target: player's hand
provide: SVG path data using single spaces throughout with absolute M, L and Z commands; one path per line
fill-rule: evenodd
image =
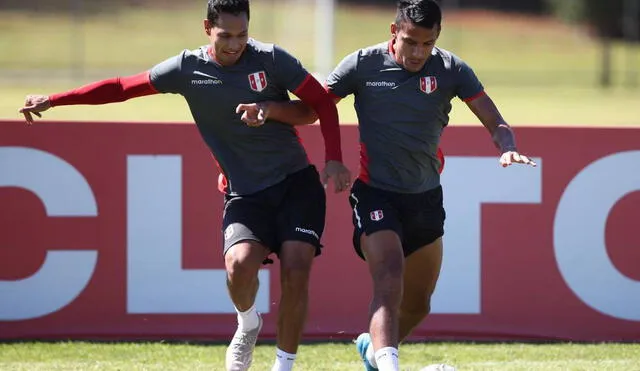
M 334 188 L 335 192 L 338 193 L 343 191 L 348 190 L 351 185 L 351 173 L 345 165 L 341 162 L 332 160 L 327 162 L 325 167 L 322 173 L 322 182 L 326 189 L 329 178 L 333 178 Z
M 521 154 L 516 151 L 507 151 L 502 154 L 500 158 L 499 162 L 502 167 L 507 167 L 515 163 L 529 165 L 533 167 L 537 166 L 537 164 L 527 156 Z
M 51 106 L 48 96 L 40 95 L 26 95 L 24 106 L 18 111 L 23 114 L 28 125 L 34 124 L 34 120 L 32 114 L 42 118 L 41 112 L 48 110 Z
M 242 112 L 241 120 L 251 127 L 257 127 L 263 125 L 268 117 L 270 105 L 266 102 L 261 102 L 259 103 L 239 104 L 236 108 L 236 113 L 240 114 Z

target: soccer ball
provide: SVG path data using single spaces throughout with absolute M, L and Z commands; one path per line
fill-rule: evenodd
M 420 371 L 455 371 L 457 370 L 453 367 L 445 364 L 432 364 L 421 369 Z

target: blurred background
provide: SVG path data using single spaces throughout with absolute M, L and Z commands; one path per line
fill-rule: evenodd
M 640 97 L 640 0 L 441 0 L 445 17 L 439 46 L 454 52 L 473 67 L 510 122 L 515 125 L 639 125 L 640 109 L 637 104 Z M 108 2 L 97 0 L 1 0 L 0 5 L 0 118 L 18 119 L 17 110 L 27 93 L 52 93 L 99 79 L 140 72 L 185 49 L 193 49 L 207 42 L 201 26 L 206 8 L 206 0 L 113 0 Z M 299 58 L 308 69 L 322 78 L 347 54 L 359 48 L 383 41 L 389 37 L 389 24 L 394 18 L 394 0 L 253 0 L 250 35 L 262 41 L 278 43 Z M 107 107 L 78 107 L 55 110 L 46 115 L 49 119 L 84 120 L 192 121 L 181 100 L 173 97 L 150 97 Z M 464 125 L 478 122 L 467 109 L 454 109 L 451 123 Z M 355 117 L 348 101 L 339 107 L 343 123 L 355 123 Z

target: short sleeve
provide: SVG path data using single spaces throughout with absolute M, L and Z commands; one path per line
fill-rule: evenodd
M 472 68 L 463 61 L 458 58 L 454 58 L 454 69 L 456 84 L 456 88 L 455 92 L 456 96 L 465 101 L 477 96 L 483 92 L 484 88 Z
M 351 94 L 355 93 L 356 81 L 356 73 L 360 51 L 357 51 L 345 57 L 332 72 L 327 79 L 327 85 L 330 91 L 337 96 L 343 98 Z
M 174 93 L 181 94 L 184 89 L 184 84 L 181 71 L 182 71 L 182 63 L 184 59 L 185 51 L 158 64 L 151 69 L 150 74 L 150 81 L 156 90 L 162 93 Z
M 277 84 L 290 91 L 293 92 L 302 84 L 309 74 L 307 70 L 304 68 L 299 60 L 280 47 L 274 44 L 273 52 L 274 65 L 273 65 L 275 76 L 277 80 Z

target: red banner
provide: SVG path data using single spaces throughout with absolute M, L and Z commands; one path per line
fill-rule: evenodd
M 235 328 L 235 313 L 227 296 L 221 251 L 222 196 L 216 191 L 217 170 L 195 127 L 188 124 L 70 123 L 41 122 L 30 128 L 18 122 L 0 122 L 0 339 L 167 339 L 228 340 Z M 634 232 L 640 218 L 640 129 L 517 128 L 520 147 L 539 161 L 539 168 L 515 167 L 500 169 L 489 135 L 480 127 L 448 127 L 442 142 L 448 160 L 443 179 L 447 216 L 444 266 L 429 318 L 415 331 L 413 339 L 504 340 L 568 339 L 578 341 L 640 341 L 640 236 Z M 371 288 L 366 266 L 355 254 L 351 245 L 351 216 L 346 194 L 329 193 L 324 253 L 314 263 L 311 286 L 311 301 L 305 339 L 350 339 L 365 330 Z M 256 303 L 266 318 L 262 338 L 274 338 L 279 290 L 278 262 L 260 273 L 263 284 Z M 342 126 L 346 164 L 355 172 L 358 166 L 357 127 Z M 320 161 L 324 152 L 319 127 L 313 126 L 299 130 L 312 160 Z

